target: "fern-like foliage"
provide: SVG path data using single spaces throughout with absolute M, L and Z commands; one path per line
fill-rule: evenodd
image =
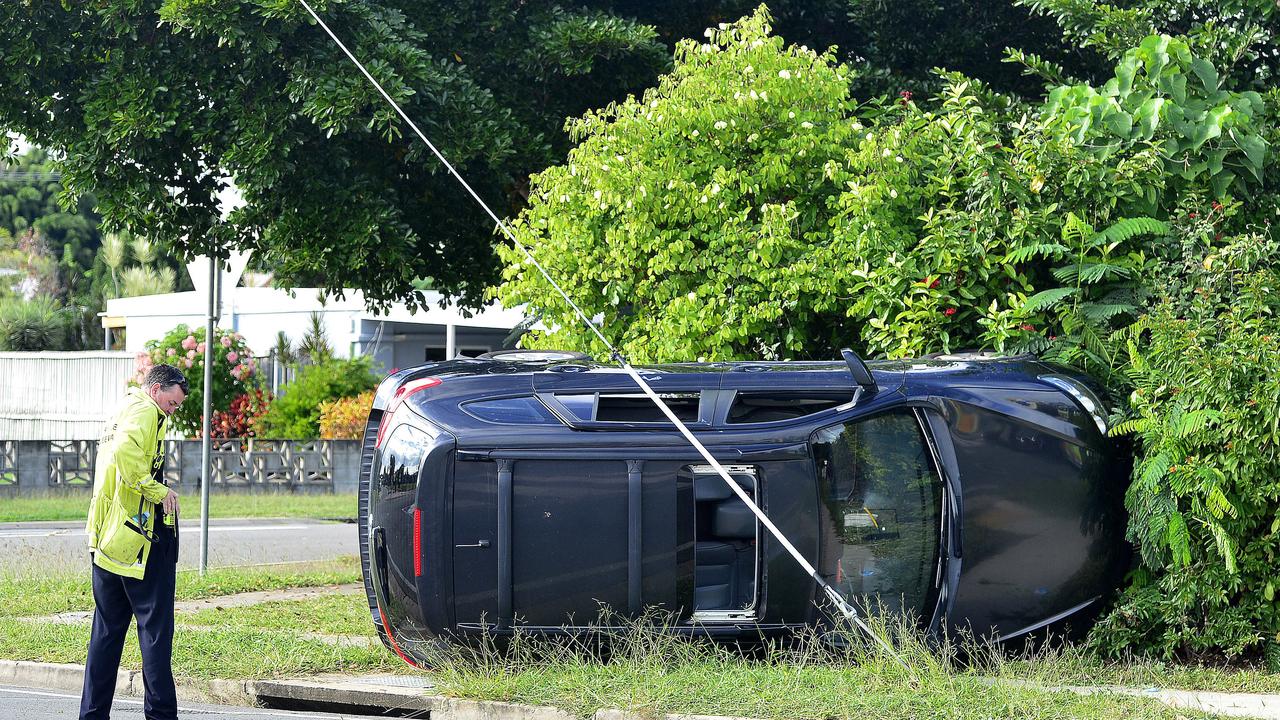
M 1059 242 L 1027 246 L 1018 253 L 1019 258 L 1043 257 L 1066 261 L 1049 271 L 1060 286 L 1042 290 L 1027 297 L 1019 310 L 1027 317 L 1039 319 L 1047 334 L 1054 338 L 1042 348 L 1047 359 L 1079 367 L 1100 377 L 1117 387 L 1125 384 L 1122 372 L 1125 342 L 1115 334 L 1140 315 L 1149 291 L 1142 279 L 1150 265 L 1141 241 L 1153 237 L 1163 237 L 1170 232 L 1169 224 L 1153 218 L 1141 217 L 1121 219 L 1100 231 L 1074 213 L 1068 213 L 1061 228 Z M 1021 349 L 1032 350 L 1029 343 Z

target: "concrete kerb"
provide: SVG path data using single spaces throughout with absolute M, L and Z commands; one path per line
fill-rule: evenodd
M 185 682 L 177 686 L 179 699 L 189 702 L 215 702 L 255 706 L 275 698 L 360 709 L 377 708 L 429 711 L 436 720 L 574 720 L 576 716 L 561 709 L 502 702 L 455 699 L 430 694 L 430 682 L 413 676 L 364 677 L 334 676 L 297 680 L 220 680 Z M 1051 686 L 1012 681 L 1016 684 L 1031 685 L 1045 690 L 1086 694 L 1108 693 L 1146 698 L 1176 708 L 1227 716 L 1280 720 L 1280 695 L 1168 690 L 1154 688 Z M 0 660 L 0 684 L 33 687 L 76 692 L 82 688 L 83 665 Z M 595 712 L 593 720 L 649 720 L 657 716 L 669 720 L 752 720 L 717 716 L 643 713 L 632 710 L 604 709 Z M 141 697 L 144 691 L 141 672 L 120 670 L 116 692 L 122 696 Z M 400 683 L 399 687 L 385 683 L 393 679 Z
M 0 660 L 0 684 L 77 692 L 82 690 L 84 665 Z M 256 698 L 250 694 L 244 681 L 213 680 L 200 683 L 183 683 L 177 687 L 179 699 L 188 702 L 203 702 L 216 701 L 254 704 Z M 131 697 L 142 697 L 144 693 L 144 682 L 140 671 L 120 670 L 117 675 L 117 695 Z
M 307 680 L 261 681 L 218 680 L 178 684 L 178 699 L 189 702 L 211 702 L 247 705 L 258 705 L 269 699 L 282 699 L 355 708 L 392 708 L 429 711 L 435 720 L 578 720 L 575 715 L 560 709 L 503 702 L 466 700 L 424 694 L 425 687 L 389 687 L 351 678 L 321 678 Z M 0 683 L 65 691 L 79 691 L 82 685 L 83 665 L 0 660 Z M 118 696 L 142 697 L 143 681 L 139 671 L 120 671 L 117 687 Z M 594 713 L 594 720 L 648 720 L 655 716 L 614 709 L 604 709 Z M 747 720 L 751 719 L 672 714 L 661 716 L 671 720 Z
M 1172 708 L 1198 711 L 1223 716 L 1257 718 L 1265 720 L 1280 720 L 1280 696 L 1252 693 L 1231 693 L 1207 691 L 1185 691 L 1154 688 L 1134 688 L 1115 686 L 1093 687 L 1064 687 L 1063 690 L 1083 695 L 1105 693 L 1148 698 L 1159 701 Z

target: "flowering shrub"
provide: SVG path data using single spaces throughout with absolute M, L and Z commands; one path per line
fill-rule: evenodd
M 233 399 L 228 410 L 213 413 L 211 424 L 211 438 L 246 438 L 255 436 L 258 419 L 268 411 L 270 396 L 260 388 L 238 396 Z
M 154 365 L 163 363 L 172 365 L 183 371 L 187 378 L 190 392 L 184 402 L 171 418 L 171 426 L 189 437 L 194 437 L 200 432 L 202 423 L 205 328 L 191 329 L 184 324 L 177 326 L 162 339 L 147 342 L 146 351 L 135 356 L 135 374 L 130 384 L 140 385 L 147 371 Z M 215 344 L 210 353 L 213 359 L 212 388 L 212 408 L 215 412 L 228 410 L 233 399 L 253 389 L 256 366 L 252 352 L 239 333 L 217 328 L 215 332 Z
M 322 363 L 303 367 L 295 379 L 281 390 L 257 428 L 258 437 L 289 439 L 313 439 L 320 436 L 321 409 L 323 404 L 341 398 L 349 397 L 376 388 L 379 379 L 372 370 L 370 357 L 358 357 L 353 359 L 333 358 Z
M 326 439 L 361 439 L 373 401 L 375 392 L 371 390 L 353 397 L 349 397 L 321 403 L 320 408 L 320 437 Z

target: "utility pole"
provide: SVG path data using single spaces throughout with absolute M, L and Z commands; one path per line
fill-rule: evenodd
M 211 425 L 212 403 L 212 376 L 215 327 L 220 315 L 220 304 L 221 284 L 220 261 L 215 257 L 209 256 L 208 312 L 206 326 L 204 357 L 202 437 L 201 508 L 199 570 L 201 577 L 207 573 L 208 559 L 209 505 L 211 478 Z

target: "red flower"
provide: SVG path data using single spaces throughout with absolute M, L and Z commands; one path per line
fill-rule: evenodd
M 1051 335 L 1047 338 L 1051 341 L 1055 341 L 1057 338 L 1057 336 L 1055 335 Z
M 957 309 L 953 307 L 949 307 L 944 310 L 944 315 L 949 317 L 955 315 L 957 311 Z
M 1213 210 L 1218 211 L 1222 210 L 1224 206 L 1220 202 L 1214 201 L 1212 205 Z
M 913 96 L 912 92 L 908 90 L 902 90 L 899 94 L 903 102 L 906 103 L 911 101 Z
M 1020 327 L 1022 330 L 1030 332 L 1035 330 L 1034 326 L 1030 324 L 1022 324 Z
M 926 278 L 927 282 L 927 287 L 930 289 L 937 289 L 940 285 L 940 281 L 936 278 Z
M 1189 218 L 1194 219 L 1198 217 L 1198 213 L 1194 212 L 1190 212 L 1188 215 Z

